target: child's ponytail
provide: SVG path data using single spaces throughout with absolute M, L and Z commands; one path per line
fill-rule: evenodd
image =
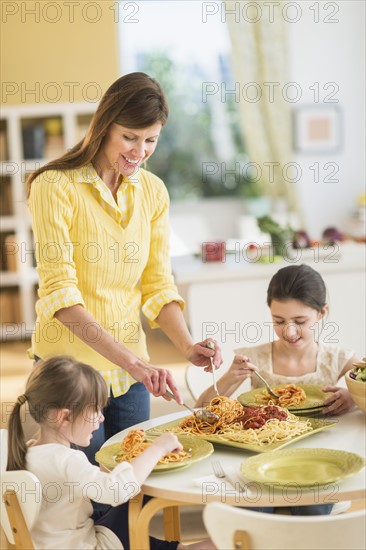
M 27 396 L 24 394 L 19 396 L 12 410 L 9 421 L 9 433 L 10 435 L 8 443 L 8 457 L 7 470 L 21 470 L 26 469 L 26 460 L 27 448 L 22 424 L 21 413 L 21 407 L 27 400 Z
M 87 414 L 90 407 L 95 411 L 99 411 L 106 405 L 108 398 L 108 388 L 101 374 L 90 366 L 80 362 L 69 356 L 58 356 L 44 361 L 39 360 L 29 376 L 24 394 L 18 397 L 11 414 L 8 427 L 9 431 L 8 470 L 15 470 L 26 469 L 26 462 L 27 448 L 22 425 L 21 406 L 27 402 L 29 407 L 29 413 L 38 425 L 47 424 L 52 416 L 49 412 L 55 410 L 70 409 L 74 421 L 78 416 Z

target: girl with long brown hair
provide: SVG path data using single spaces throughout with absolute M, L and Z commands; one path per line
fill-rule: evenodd
M 84 453 L 74 447 L 81 445 L 86 446 L 99 426 L 104 421 L 102 410 L 108 400 L 108 388 L 100 373 L 91 367 L 68 356 L 60 356 L 44 361 L 39 361 L 29 377 L 24 394 L 19 396 L 13 408 L 9 421 L 9 431 L 8 470 L 29 470 L 39 479 L 42 497 L 41 508 L 31 532 L 35 548 L 62 549 L 107 549 L 128 548 L 128 532 L 125 503 L 134 495 L 138 493 L 142 484 L 161 457 L 172 451 L 183 449 L 175 435 L 167 433 L 155 439 L 147 449 L 130 463 L 120 462 L 110 474 L 89 463 Z M 30 414 L 39 426 L 39 433 L 36 439 L 26 444 L 22 426 L 21 409 L 27 402 Z M 150 537 L 150 547 L 156 550 L 182 550 L 188 547 L 176 542 L 163 541 Z M 90 498 L 106 505 L 104 512 L 95 518 Z M 190 550 L 212 547 L 208 540 L 207 545 L 203 543 L 191 546 Z M 21 498 L 28 498 L 25 494 L 20 494 Z

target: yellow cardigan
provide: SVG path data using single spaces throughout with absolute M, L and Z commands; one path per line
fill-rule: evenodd
M 39 299 L 36 305 L 37 319 L 32 341 L 32 352 L 43 359 L 60 354 L 68 354 L 103 371 L 120 370 L 123 382 L 120 394 L 126 392 L 134 381 L 127 373 L 95 351 L 53 316 L 57 310 L 80 303 L 93 315 L 97 322 L 138 356 L 149 361 L 145 338 L 140 319 L 140 308 L 153 327 L 157 326 L 154 321 L 165 304 L 176 301 L 183 307 L 184 303 L 177 291 L 171 271 L 169 252 L 169 221 L 168 217 L 169 197 L 163 182 L 153 174 L 142 169 L 128 181 L 134 189 L 133 209 L 128 224 L 124 223 L 122 194 L 117 195 L 117 204 L 111 193 L 90 164 L 82 168 L 68 171 L 47 171 L 38 176 L 32 184 L 29 203 L 35 240 L 37 267 L 39 278 Z

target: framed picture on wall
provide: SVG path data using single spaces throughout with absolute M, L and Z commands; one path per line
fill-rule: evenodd
M 341 111 L 339 107 L 334 105 L 303 105 L 296 108 L 293 115 L 293 135 L 294 149 L 299 152 L 304 153 L 314 153 L 318 154 L 327 153 L 337 153 L 341 148 L 342 137 L 341 124 Z

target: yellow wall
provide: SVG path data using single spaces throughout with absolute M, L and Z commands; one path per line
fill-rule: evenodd
M 56 0 L 26 1 L 10 1 L 2 0 L 0 4 L 1 16 L 1 101 L 3 105 L 27 103 L 48 103 L 76 101 L 97 101 L 107 88 L 119 75 L 117 25 L 115 21 L 118 17 L 117 2 L 104 0 L 98 2 L 85 0 L 71 1 Z

